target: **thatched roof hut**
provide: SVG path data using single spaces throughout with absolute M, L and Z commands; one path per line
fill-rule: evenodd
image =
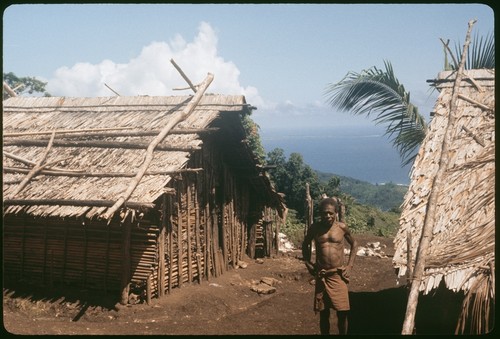
M 152 295 L 161 296 L 168 290 L 185 282 L 200 281 L 220 274 L 230 267 L 236 267 L 246 252 L 254 254 L 259 242 L 255 235 L 258 230 L 267 229 L 267 234 L 261 235 L 260 246 L 269 245 L 263 252 L 267 254 L 277 250 L 278 239 L 272 239 L 278 231 L 284 209 L 282 197 L 275 191 L 265 171 L 247 142 L 247 134 L 242 122 L 252 109 L 243 96 L 205 94 L 195 106 L 190 105 L 194 96 L 153 96 L 79 98 L 57 97 L 12 97 L 3 101 L 3 130 L 4 274 L 17 281 L 27 280 L 109 290 L 120 290 L 124 303 L 131 285 L 143 285 Z M 151 142 L 169 124 L 173 127 L 149 154 Z M 183 121 L 171 123 L 190 106 L 193 110 Z M 109 212 L 120 198 L 125 200 L 114 213 Z M 123 197 L 135 180 L 135 185 L 129 197 Z M 148 164 L 142 176 L 138 175 L 144 163 Z
M 492 321 L 490 314 L 495 295 L 494 273 L 495 262 L 495 70 L 468 70 L 460 85 L 456 109 L 450 112 L 450 105 L 456 74 L 450 71 L 440 73 L 434 84 L 439 93 L 429 128 L 411 171 L 411 182 L 403 203 L 399 230 L 395 239 L 395 253 L 393 262 L 400 276 L 411 275 L 420 242 L 429 199 L 437 171 L 444 164 L 439 163 L 441 148 L 450 114 L 454 114 L 454 124 L 449 127 L 452 132 L 448 149 L 448 164 L 442 181 L 444 188 L 438 195 L 435 204 L 435 220 L 425 260 L 425 267 L 419 290 L 426 295 L 443 283 L 449 290 L 465 292 L 465 298 L 462 317 L 457 327 L 458 332 L 464 332 L 466 319 L 472 321 L 466 327 L 483 334 L 491 329 Z

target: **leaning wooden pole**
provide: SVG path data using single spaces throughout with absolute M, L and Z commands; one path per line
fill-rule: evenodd
M 153 153 L 155 148 L 178 123 L 186 119 L 193 111 L 202 98 L 204 93 L 213 80 L 214 76 L 209 72 L 204 81 L 200 84 L 199 89 L 188 104 L 186 108 L 172 117 L 168 123 L 148 146 L 146 156 L 144 162 L 129 186 L 127 190 L 103 216 L 103 219 L 110 220 L 113 215 L 131 195 L 139 183 L 154 157 Z
M 15 91 L 11 89 L 11 88 L 4 80 L 3 85 L 3 90 L 5 90 L 10 97 L 17 97 L 17 95 Z
M 44 153 L 43 152 L 42 156 L 38 162 L 30 171 L 19 185 L 15 191 L 10 195 L 12 199 L 22 191 L 33 177 L 42 169 L 43 169 L 43 164 L 46 160 L 47 156 L 51 149 L 54 141 L 55 136 L 55 132 L 53 132 Z
M 425 216 L 424 223 L 420 240 L 413 273 L 413 277 L 407 304 L 406 312 L 402 330 L 402 334 L 413 334 L 416 311 L 418 302 L 419 290 L 425 268 L 426 257 L 435 220 L 437 200 L 441 191 L 443 190 L 444 183 L 443 179 L 448 166 L 449 159 L 448 155 L 450 142 L 452 138 L 453 128 L 455 122 L 455 118 L 454 114 L 458 97 L 460 85 L 463 77 L 464 67 L 469 44 L 470 44 L 470 34 L 475 20 L 471 20 L 468 25 L 468 29 L 462 53 L 459 67 L 457 71 L 452 95 L 449 108 L 448 121 L 441 149 L 438 169 L 433 180 L 431 192 L 427 204 L 427 212 Z

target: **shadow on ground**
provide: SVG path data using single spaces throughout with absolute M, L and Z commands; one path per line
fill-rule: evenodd
M 400 287 L 374 292 L 350 292 L 350 298 L 351 308 L 349 324 L 349 334 L 374 334 L 397 335 L 401 334 L 405 315 L 408 291 L 407 287 Z M 435 293 L 419 297 L 415 322 L 416 334 L 454 334 L 462 305 L 463 295 L 459 293 L 454 293 L 444 288 L 438 288 Z

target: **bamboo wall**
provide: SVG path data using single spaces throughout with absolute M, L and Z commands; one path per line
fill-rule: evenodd
M 268 256 L 278 249 L 273 239 L 274 210 L 266 206 L 258 192 L 253 191 L 248 181 L 227 167 L 220 154 L 210 147 L 204 147 L 202 151 L 193 154 L 188 167 L 204 169 L 197 173 L 182 173 L 172 179 L 171 186 L 176 193 L 162 195 L 156 203 L 158 210 L 153 210 L 143 215 L 129 210 L 127 217 L 116 218 L 108 225 L 106 221 L 54 218 L 56 217 L 35 218 L 22 214 L 16 216 L 8 215 L 4 217 L 4 272 L 7 279 L 14 281 L 36 282 L 46 285 L 59 284 L 80 288 L 95 289 L 112 293 L 121 293 L 121 303 L 127 303 L 130 290 L 144 290 L 148 297 L 160 297 L 185 284 L 209 280 L 236 266 L 245 253 Z
M 3 250 L 4 278 L 6 282 L 19 282 L 34 283 L 44 285 L 62 285 L 70 287 L 94 289 L 102 290 L 108 292 L 122 290 L 122 274 L 124 265 L 129 266 L 133 275 L 132 280 L 140 281 L 148 275 L 148 270 L 155 259 L 155 243 L 158 231 L 154 227 L 150 229 L 139 221 L 133 222 L 130 226 L 130 246 L 129 263 L 124 263 L 123 250 L 124 245 L 123 241 L 124 225 L 119 223 L 113 222 L 108 225 L 104 222 L 78 219 L 34 218 L 24 215 L 13 216 L 9 215 L 4 217 L 3 236 Z

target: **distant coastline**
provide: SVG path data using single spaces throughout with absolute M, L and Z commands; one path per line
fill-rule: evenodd
M 300 153 L 305 161 L 312 169 L 326 173 L 330 173 L 362 180 L 374 184 L 381 184 L 390 183 L 408 185 L 411 166 L 401 167 L 401 160 L 398 152 L 392 145 L 381 126 L 351 126 L 347 127 L 338 126 L 334 127 L 298 128 L 274 128 L 260 131 L 261 141 L 267 153 L 276 148 L 282 148 L 287 157 L 292 153 Z

